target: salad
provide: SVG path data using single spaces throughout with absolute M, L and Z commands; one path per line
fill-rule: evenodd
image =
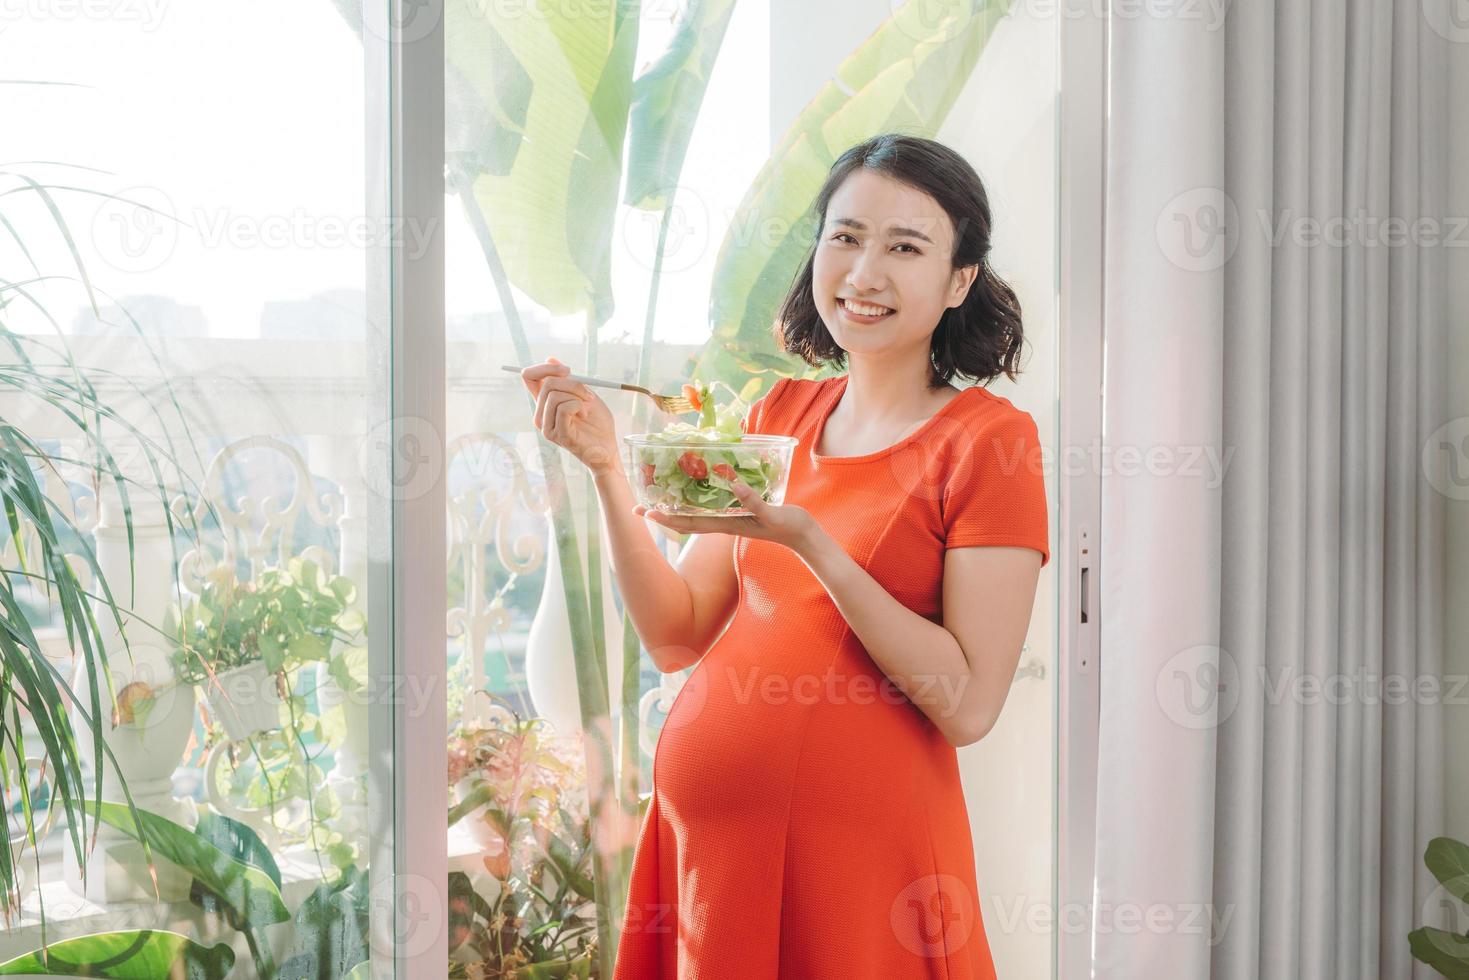
M 736 476 L 769 501 L 777 488 L 782 488 L 790 450 L 781 444 L 795 439 L 744 434 L 743 421 L 748 408 L 742 397 L 717 380 L 712 384 L 684 384 L 682 391 L 699 413 L 697 422 L 672 422 L 660 432 L 628 437 L 634 479 L 643 505 L 671 512 L 745 511 L 732 489 Z M 722 405 L 714 399 L 714 386 L 722 387 L 734 397 Z

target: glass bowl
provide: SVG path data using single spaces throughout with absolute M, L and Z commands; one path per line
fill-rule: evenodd
M 691 516 L 740 516 L 750 514 L 734 495 L 728 478 L 736 473 L 769 503 L 783 504 L 793 453 L 799 440 L 790 436 L 756 434 L 743 436 L 739 443 L 692 437 L 671 441 L 644 434 L 624 436 L 628 469 L 639 505 L 668 514 Z

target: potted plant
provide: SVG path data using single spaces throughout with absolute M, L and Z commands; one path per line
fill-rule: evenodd
M 230 567 L 219 567 L 207 575 L 198 595 L 170 608 L 165 629 L 176 645 L 170 657 L 177 682 L 202 688 L 221 733 L 212 729 L 204 768 L 206 793 L 216 811 L 254 826 L 275 846 L 307 842 L 340 869 L 357 859 L 355 848 L 334 824 L 342 808 L 320 759 L 328 749 L 340 749 L 346 735 L 342 725 L 311 711 L 295 685 L 301 667 L 318 668 L 337 685 L 338 696 L 357 691 L 365 663 L 365 617 L 353 605 L 357 589 L 346 576 L 328 576 L 317 562 L 297 556 L 249 581 L 239 581 Z M 221 790 L 221 771 L 232 773 L 226 788 Z M 314 752 L 308 745 L 308 736 L 321 744 Z M 248 756 L 254 768 L 242 765 Z
M 345 677 L 349 655 L 337 642 L 357 643 L 365 632 L 364 616 L 348 606 L 356 587 L 342 575 L 328 578 L 316 562 L 293 556 L 284 568 L 268 568 L 255 580 L 240 582 L 231 568 L 221 566 L 208 575 L 198 596 L 171 608 L 165 629 L 177 642 L 172 659 L 178 680 L 200 686 L 229 738 L 237 741 L 292 723 L 281 719 L 279 708 L 290 696 L 288 672 L 305 664 L 341 660 Z
M 473 879 L 462 871 L 451 872 L 449 884 L 450 978 L 524 977 L 524 969 L 533 963 L 560 976 L 591 976 L 597 953 L 595 894 L 591 873 L 591 831 L 580 761 L 584 752 L 581 735 L 557 736 L 542 718 L 522 718 L 503 699 L 492 696 L 483 726 L 456 728 L 449 737 L 448 777 L 453 804 L 448 817 L 450 827 L 463 821 L 468 834 L 480 845 L 486 874 Z
M 1469 845 L 1449 837 L 1437 837 L 1430 841 L 1424 853 L 1425 865 L 1439 883 L 1439 887 L 1424 905 L 1425 912 L 1436 907 L 1446 909 L 1453 920 L 1451 930 L 1425 925 L 1410 932 L 1408 937 L 1412 956 L 1447 977 L 1458 978 L 1469 976 L 1469 932 L 1465 931 L 1464 907 L 1469 901 Z
M 44 801 L 30 792 L 0 787 L 9 832 L 21 828 L 32 849 L 53 822 L 69 829 L 67 861 L 84 868 L 99 840 L 95 809 L 101 799 L 115 799 L 136 810 L 129 775 L 113 744 L 118 726 L 134 722 L 133 707 L 148 701 L 146 686 L 117 683 L 113 674 L 129 675 L 141 662 L 159 626 L 136 608 L 157 569 L 145 543 L 157 514 L 157 539 L 170 540 L 179 532 L 198 533 L 191 517 L 181 528 L 166 505 L 174 492 L 193 486 L 169 435 L 153 436 L 99 396 L 97 383 L 116 379 L 115 371 L 78 364 L 63 337 L 32 337 L 9 329 L 0 316 L 0 343 L 8 350 L 0 371 L 0 502 L 6 515 L 0 551 L 0 616 L 8 624 L 0 640 L 0 702 L 6 705 L 3 729 L 14 764 L 43 768 L 48 780 Z M 0 849 L 0 917 L 8 926 L 19 912 L 23 889 L 30 885 L 11 847 Z M 79 262 L 75 276 L 46 276 L 75 282 L 93 297 L 92 281 Z M 74 486 L 87 487 L 94 505 L 89 513 L 72 497 Z M 43 185 L 16 173 L 30 191 L 46 196 Z M 63 419 L 60 430 L 40 428 L 44 419 Z M 53 206 L 58 231 L 70 241 L 70 233 Z M 176 411 L 179 407 L 166 377 L 163 390 Z M 24 292 L 17 283 L 11 299 L 0 301 L 0 310 Z M 48 633 L 62 636 L 59 658 Z M 163 400 L 152 407 L 157 418 L 165 419 Z

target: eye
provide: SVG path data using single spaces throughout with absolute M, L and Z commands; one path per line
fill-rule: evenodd
M 855 243 L 855 239 L 848 233 L 840 232 L 833 236 L 833 240 L 852 239 Z
M 921 254 L 921 252 L 916 248 L 906 243 L 898 243 L 900 244 L 894 247 L 907 248 L 914 254 Z

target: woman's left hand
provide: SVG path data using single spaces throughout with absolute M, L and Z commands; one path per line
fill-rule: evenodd
M 673 515 L 638 505 L 633 508 L 635 513 L 679 533 L 725 533 L 771 541 L 785 545 L 799 554 L 824 531 L 807 509 L 794 505 L 778 505 L 767 502 L 745 482 L 737 478 L 733 482 L 733 492 L 743 507 L 751 512 L 749 516 L 726 517 Z

